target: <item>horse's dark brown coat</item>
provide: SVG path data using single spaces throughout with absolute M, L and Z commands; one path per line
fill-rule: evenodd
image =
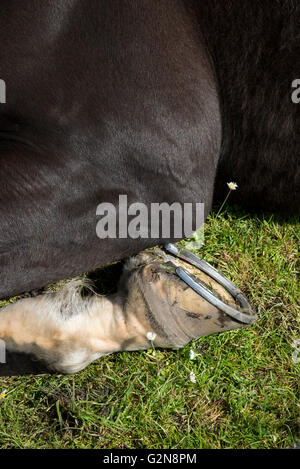
M 0 19 L 0 78 L 6 81 L 8 102 L 0 106 L 0 297 L 6 297 L 62 279 L 136 253 L 151 245 L 161 243 L 162 239 L 98 239 L 96 235 L 96 206 L 102 202 L 117 203 L 119 194 L 127 194 L 130 202 L 204 202 L 207 214 L 211 207 L 214 190 L 222 195 L 228 181 L 236 181 L 240 187 L 235 196 L 246 205 L 299 213 L 299 106 L 291 102 L 291 83 L 300 73 L 299 31 L 300 4 L 293 0 L 246 0 L 123 0 L 111 2 L 106 0 L 53 0 L 20 2 L 16 0 L 2 0 Z

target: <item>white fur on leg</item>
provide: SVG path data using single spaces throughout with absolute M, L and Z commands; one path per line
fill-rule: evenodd
M 94 294 L 86 297 L 81 296 L 82 287 L 90 287 L 89 283 L 84 280 L 74 280 L 64 286 L 59 292 L 49 293 L 32 298 L 23 299 L 13 304 L 3 307 L 0 311 L 0 338 L 6 341 L 7 350 L 29 353 L 46 362 L 49 368 L 65 373 L 73 373 L 82 369 L 94 360 L 100 357 L 111 353 L 120 349 L 120 341 L 122 337 L 122 328 L 119 329 L 119 337 L 114 333 L 117 320 L 122 319 L 120 312 L 116 310 L 112 301 L 108 298 Z

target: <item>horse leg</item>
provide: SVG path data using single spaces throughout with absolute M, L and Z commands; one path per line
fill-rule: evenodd
M 181 347 L 196 337 L 214 332 L 241 327 L 239 323 L 232 320 L 205 301 L 189 288 L 174 274 L 166 269 L 164 265 L 151 253 L 142 253 L 135 258 L 130 259 L 124 268 L 117 293 L 109 296 L 102 296 L 91 291 L 90 295 L 82 296 L 82 288 L 90 285 L 84 280 L 73 280 L 57 292 L 40 295 L 34 298 L 26 298 L 4 307 L 0 311 L 0 337 L 5 343 L 8 351 L 29 354 L 45 363 L 48 369 L 62 373 L 73 373 L 79 371 L 97 358 L 119 351 L 148 349 L 154 344 L 159 347 Z

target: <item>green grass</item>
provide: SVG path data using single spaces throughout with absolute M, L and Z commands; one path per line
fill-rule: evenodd
M 155 351 L 115 354 L 95 362 L 78 375 L 0 378 L 0 391 L 7 389 L 7 396 L 0 400 L 0 448 L 233 448 L 285 448 L 300 440 L 299 385 L 300 364 L 292 362 L 293 340 L 300 337 L 299 316 L 299 284 L 296 276 L 299 253 L 300 224 L 298 220 L 281 221 L 272 217 L 257 217 L 230 207 L 217 218 L 213 213 L 206 223 L 205 244 L 199 251 L 200 255 L 220 269 L 245 292 L 258 314 L 259 320 L 251 327 L 200 338 L 179 351 L 159 350 Z M 195 360 L 190 360 L 188 351 L 192 348 L 198 354 Z M 196 385 L 189 381 L 189 373 L 193 370 L 196 376 Z

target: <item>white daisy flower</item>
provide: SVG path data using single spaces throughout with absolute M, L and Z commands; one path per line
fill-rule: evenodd
M 156 333 L 149 331 L 146 335 L 147 339 L 152 342 L 154 341 L 157 335 Z
M 190 377 L 189 377 L 191 382 L 194 383 L 196 383 L 196 377 L 193 371 L 190 372 Z
M 228 182 L 230 183 L 227 183 L 228 188 L 231 190 L 236 190 L 238 187 L 237 183 L 233 182 Z
M 196 355 L 195 356 L 195 352 L 191 349 L 189 353 L 189 356 L 190 360 L 194 360 Z
M 292 355 L 292 361 L 297 364 L 298 363 L 300 362 L 300 356 L 299 358 L 300 350 L 300 339 L 293 340 L 292 347 L 295 348 L 295 349 Z

